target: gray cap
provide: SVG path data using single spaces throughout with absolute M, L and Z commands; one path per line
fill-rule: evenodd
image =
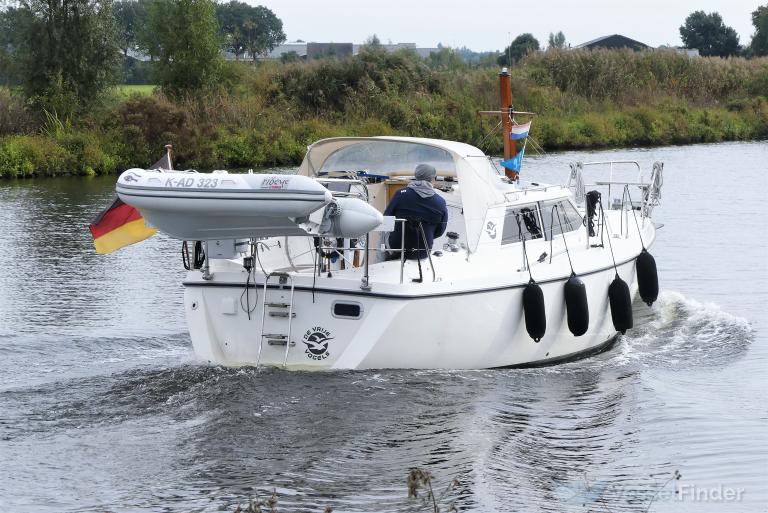
M 415 179 L 418 180 L 430 181 L 435 177 L 437 173 L 436 169 L 432 166 L 428 164 L 419 164 L 415 169 Z

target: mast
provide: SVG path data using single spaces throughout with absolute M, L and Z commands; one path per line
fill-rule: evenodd
M 517 141 L 512 138 L 513 120 L 512 122 L 513 115 L 520 115 L 532 117 L 536 115 L 534 112 L 514 111 L 512 105 L 511 76 L 507 67 L 504 67 L 499 74 L 500 94 L 500 109 L 491 111 L 478 111 L 478 115 L 501 116 L 501 126 L 502 130 L 504 151 L 502 165 L 504 165 L 504 161 L 509 161 L 517 156 Z M 512 181 L 517 181 L 519 178 L 519 173 L 504 166 L 505 171 L 505 176 Z M 527 130 L 523 135 L 517 138 L 527 137 Z M 515 167 L 520 167 L 519 161 Z
M 500 111 L 504 149 L 504 161 L 508 160 L 516 156 L 516 142 L 511 139 L 510 135 L 512 127 L 512 102 L 511 77 L 508 68 L 504 67 L 499 74 L 500 84 Z M 511 180 L 518 180 L 518 172 L 505 168 L 505 175 Z

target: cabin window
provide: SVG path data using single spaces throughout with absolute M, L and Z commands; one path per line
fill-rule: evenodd
M 360 319 L 362 316 L 362 305 L 356 302 L 340 301 L 334 301 L 332 305 L 332 312 L 334 317 L 348 319 Z
M 528 240 L 542 238 L 542 230 L 538 210 L 538 206 L 536 204 L 523 207 L 507 209 L 505 216 L 502 239 L 502 244 L 509 244 L 521 241 L 521 236 Z
M 548 239 L 556 236 L 562 233 L 566 233 L 577 230 L 583 226 L 583 217 L 573 205 L 570 201 L 562 200 L 564 201 L 543 203 L 541 206 L 541 211 L 545 237 Z
M 332 192 L 336 192 L 349 193 L 351 188 L 351 183 L 349 182 L 334 181 L 324 182 L 325 187 Z
M 456 166 L 452 154 L 444 149 L 426 144 L 408 141 L 399 141 L 362 139 L 358 142 L 346 144 L 331 154 L 326 158 L 318 172 L 321 176 L 324 172 L 343 171 L 355 172 L 361 170 L 388 175 L 399 174 L 412 175 L 415 168 L 418 164 L 427 163 L 434 166 L 440 175 L 456 175 Z

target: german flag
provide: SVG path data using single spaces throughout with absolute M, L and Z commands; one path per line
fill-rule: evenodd
M 94 245 L 97 253 L 102 254 L 110 253 L 125 246 L 144 240 L 154 235 L 158 230 L 146 226 L 143 218 L 137 209 L 122 202 L 117 196 L 111 205 L 99 214 L 89 226 L 91 232 L 94 239 Z

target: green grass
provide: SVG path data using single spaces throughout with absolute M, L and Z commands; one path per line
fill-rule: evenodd
M 114 87 L 119 96 L 127 97 L 134 94 L 145 96 L 151 95 L 156 87 L 155 85 L 119 85 Z

